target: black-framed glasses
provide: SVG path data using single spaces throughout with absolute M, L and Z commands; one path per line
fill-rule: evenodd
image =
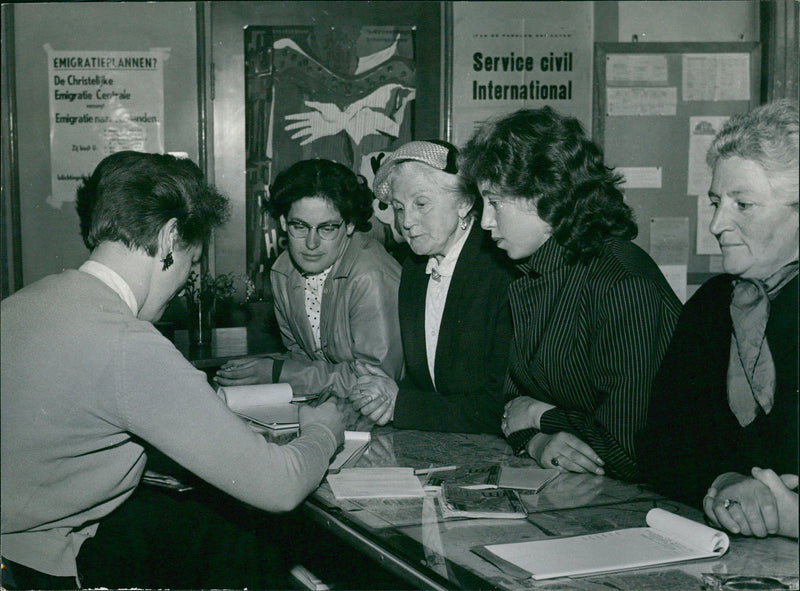
M 321 224 L 316 226 L 312 226 L 302 221 L 293 220 L 286 223 L 288 234 L 294 238 L 303 239 L 307 237 L 312 230 L 316 230 L 319 237 L 324 240 L 333 240 L 338 234 L 340 229 L 345 222 L 343 220 L 337 223 L 330 222 Z

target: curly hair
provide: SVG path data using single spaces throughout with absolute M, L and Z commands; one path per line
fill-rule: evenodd
M 631 240 L 636 237 L 638 230 L 631 208 L 625 203 L 620 188 L 621 176 L 605 165 L 601 149 L 587 137 L 579 121 L 573 117 L 565 116 L 546 106 L 540 109 L 523 109 L 486 123 L 469 141 L 460 154 L 459 167 L 462 173 L 478 184 L 486 183 L 502 193 L 533 201 L 540 217 L 552 227 L 555 240 L 569 251 L 571 260 L 587 261 L 598 253 L 604 241 L 612 237 Z
M 270 214 L 276 219 L 287 215 L 294 202 L 306 197 L 320 197 L 328 200 L 341 215 L 345 223 L 352 223 L 358 231 L 367 232 L 371 227 L 370 219 L 373 213 L 372 204 L 374 196 L 365 178 L 356 174 L 344 165 L 325 159 L 310 159 L 297 162 L 279 173 L 271 187 L 267 208 Z
M 719 160 L 735 156 L 756 162 L 763 168 L 773 189 L 777 189 L 797 199 L 798 185 L 798 104 L 788 99 L 783 99 L 760 106 L 745 114 L 738 114 L 729 119 L 714 139 L 707 154 L 707 163 L 712 170 Z
M 143 249 L 149 256 L 155 256 L 158 249 L 158 233 L 165 223 L 175 217 L 179 239 L 184 245 L 207 244 L 213 229 L 221 225 L 229 218 L 229 200 L 205 183 L 201 170 L 191 160 L 163 154 L 123 151 L 104 158 L 89 177 L 85 177 L 77 192 L 76 206 L 83 241 L 91 251 L 103 241 L 120 241 L 129 248 Z

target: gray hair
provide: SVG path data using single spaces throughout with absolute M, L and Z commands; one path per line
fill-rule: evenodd
M 782 99 L 758 107 L 747 113 L 733 116 L 723 127 L 714 139 L 706 157 L 708 165 L 713 169 L 719 160 L 736 156 L 758 163 L 766 171 L 771 188 L 793 196 L 796 203 L 798 192 L 798 104 L 788 99 Z

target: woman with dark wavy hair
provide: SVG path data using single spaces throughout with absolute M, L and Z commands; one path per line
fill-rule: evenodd
M 569 471 L 612 475 L 629 480 L 637 477 L 633 437 L 646 421 L 651 382 L 670 340 L 681 305 L 651 257 L 631 242 L 638 232 L 636 224 L 619 188 L 620 177 L 604 164 L 601 149 L 587 137 L 578 121 L 546 107 L 535 110 L 521 110 L 483 125 L 461 153 L 461 171 L 478 184 L 485 206 L 480 224 L 519 266 L 523 276 L 510 285 L 514 338 L 505 386 L 506 406 L 501 428 L 517 454 L 526 452 L 544 466 Z
M 380 244 L 363 233 L 371 228 L 373 194 L 365 180 L 341 164 L 326 159 L 311 159 L 298 162 L 278 174 L 272 186 L 268 207 L 272 216 L 279 221 L 288 238 L 288 248 L 273 264 L 270 275 L 277 319 L 286 354 L 232 361 L 221 368 L 215 379 L 222 385 L 289 382 L 297 394 L 313 394 L 332 388 L 343 399 L 356 387 L 358 379 L 355 361 L 378 368 L 398 380 L 404 367 L 397 310 L 400 265 Z

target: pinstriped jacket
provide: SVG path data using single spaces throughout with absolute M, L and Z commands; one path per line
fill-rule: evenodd
M 630 241 L 611 239 L 605 243 L 600 253 L 587 263 L 568 264 L 565 258 L 567 251 L 551 238 L 521 268 L 526 275 L 511 285 L 509 295 L 514 327 L 514 338 L 505 389 L 506 400 L 523 395 L 555 405 L 541 417 L 541 431 L 549 434 L 565 431 L 572 433 L 590 446 L 605 462 L 607 472 L 613 476 L 630 480 L 637 478 L 633 435 L 644 426 L 647 416 L 651 383 L 669 343 L 682 305 L 652 259 Z M 516 451 L 522 451 L 537 429 L 527 429 L 510 434 L 509 441 Z

